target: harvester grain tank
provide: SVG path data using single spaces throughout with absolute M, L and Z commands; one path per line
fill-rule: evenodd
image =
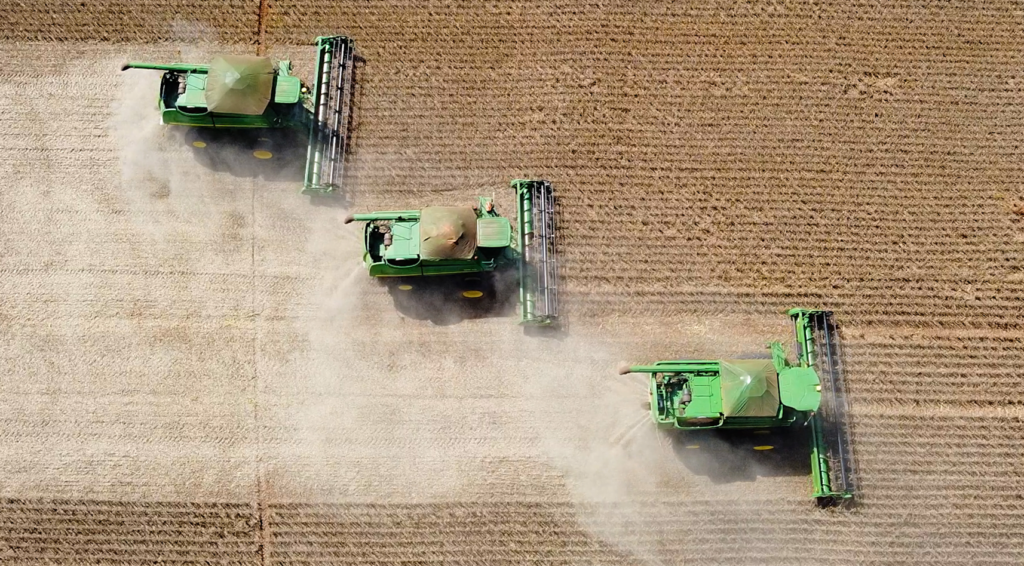
M 811 469 L 815 500 L 823 507 L 847 504 L 855 492 L 853 466 L 840 341 L 832 312 L 819 310 L 793 309 L 787 312 L 793 321 L 797 347 L 797 364 L 790 364 L 780 342 L 769 343 L 772 359 L 699 360 L 671 360 L 644 366 L 622 366 L 620 374 L 640 373 L 649 375 L 651 419 L 661 428 L 689 431 L 716 429 L 770 429 L 805 425 L 811 427 Z
M 531 326 L 554 326 L 558 318 L 557 263 L 555 245 L 554 197 L 551 183 L 541 180 L 516 180 L 511 183 L 517 198 L 517 229 L 514 241 L 511 223 L 496 211 L 491 198 L 479 197 L 477 207 L 429 207 L 421 210 L 389 211 L 350 215 L 344 222 L 365 221 L 363 259 L 370 276 L 382 278 L 400 278 L 411 283 L 417 278 L 450 275 L 488 273 L 506 269 L 518 270 L 521 323 Z
M 307 151 L 303 195 L 325 195 L 337 193 L 343 180 L 353 88 L 354 41 L 344 36 L 316 37 L 317 67 L 312 90 L 292 74 L 290 61 L 274 62 L 265 57 L 222 55 L 213 58 L 210 64 L 163 64 L 139 62 L 127 62 L 121 69 L 147 69 L 164 71 L 159 91 L 158 102 L 162 124 L 193 128 L 210 128 L 241 131 L 245 130 L 290 128 L 308 135 Z M 256 157 L 270 158 L 270 152 L 257 150 Z M 198 148 L 204 142 L 196 142 Z

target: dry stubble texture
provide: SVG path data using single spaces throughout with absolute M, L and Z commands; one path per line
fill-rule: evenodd
M 151 95 L 115 74 L 121 59 L 176 56 L 167 48 L 8 46 L 2 84 L 0 234 L 3 437 L 0 556 L 7 560 L 67 558 L 144 563 L 160 559 L 281 563 L 357 561 L 771 563 L 1020 563 L 1024 558 L 1021 380 L 1024 222 L 1012 211 L 1021 204 L 1022 10 L 1013 2 L 911 2 L 890 8 L 868 3 L 536 3 L 332 2 L 272 2 L 265 33 L 272 54 L 292 57 L 308 78 L 311 36 L 337 31 L 355 36 L 362 56 L 350 186 L 359 209 L 462 203 L 493 190 L 509 211 L 508 179 L 521 176 L 549 177 L 558 190 L 565 294 L 576 332 L 564 345 L 530 343 L 501 318 L 442 327 L 397 316 L 386 292 L 353 275 L 358 236 L 337 226 L 338 213 L 308 207 L 289 186 L 192 169 L 189 153 L 162 146 L 174 159 L 124 149 L 159 142 L 149 131 L 126 144 L 127 122 L 105 90 L 118 83 L 125 105 Z M 818 513 L 806 500 L 805 476 L 762 474 L 756 481 L 717 485 L 664 454 L 636 422 L 640 395 L 608 375 L 614 361 L 741 354 L 786 333 L 775 312 L 794 303 L 835 308 L 844 326 L 862 505 L 852 513 Z M 87 5 L 89 18 L 8 4 L 6 40 L 168 41 L 208 28 L 238 51 L 253 48 L 257 2 L 215 15 L 201 6 L 179 24 L 160 3 L 128 11 Z
M 0 20 L 5 26 L 0 33 L 5 41 L 52 42 L 111 42 L 115 43 L 193 41 L 219 41 L 244 44 L 255 44 L 258 40 L 258 23 L 260 11 L 260 0 L 232 0 L 213 2 L 193 0 L 135 0 L 128 2 L 101 0 L 78 1 L 68 0 L 5 0 L 0 6 Z

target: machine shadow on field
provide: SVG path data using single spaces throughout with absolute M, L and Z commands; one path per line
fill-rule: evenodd
M 290 129 L 228 129 L 171 127 L 176 139 L 190 148 L 196 162 L 211 171 L 227 173 L 235 177 L 258 178 L 269 181 L 283 181 L 301 184 L 304 180 L 307 140 L 303 133 Z
M 284 182 L 294 185 L 297 191 L 302 188 L 305 177 L 308 135 L 300 131 L 286 128 L 276 129 L 227 129 L 170 127 L 173 141 L 188 146 L 197 164 L 211 171 L 225 173 L 235 177 L 257 179 L 274 182 Z M 352 204 L 344 190 L 336 194 L 326 195 L 310 195 L 310 202 L 315 206 L 347 208 Z
M 786 429 L 743 431 L 731 430 L 685 431 L 679 430 L 659 431 L 670 445 L 675 456 L 693 474 L 707 477 L 715 484 L 723 484 L 754 481 L 759 477 L 810 476 L 810 427 L 796 426 Z
M 404 316 L 417 320 L 426 320 L 438 326 L 453 325 L 468 319 L 509 316 L 515 309 L 518 288 L 514 274 L 510 272 L 484 272 L 467 274 L 409 278 L 387 278 L 380 280 L 387 288 L 396 309 Z

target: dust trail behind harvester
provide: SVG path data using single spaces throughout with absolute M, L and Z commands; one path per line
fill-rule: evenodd
M 523 371 L 540 431 L 543 452 L 549 463 L 560 471 L 577 510 L 580 525 L 599 538 L 644 563 L 676 563 L 684 557 L 678 554 L 679 541 L 660 541 L 657 533 L 665 528 L 665 515 L 653 509 L 674 502 L 701 500 L 732 500 L 737 492 L 736 485 L 693 473 L 701 467 L 702 459 L 741 458 L 745 456 L 723 442 L 709 441 L 699 453 L 688 453 L 679 436 L 657 430 L 649 415 L 647 380 L 636 375 L 617 376 L 615 369 L 622 360 L 636 361 L 686 358 L 713 359 L 761 351 L 766 338 L 773 338 L 780 330 L 773 326 L 716 320 L 688 325 L 659 320 L 637 325 L 634 332 L 578 332 L 561 343 L 529 342 L 525 348 L 532 361 Z M 635 340 L 610 339 L 633 333 Z M 683 515 L 675 520 L 682 524 L 693 520 Z M 745 521 L 740 514 L 735 521 Z
M 111 71 L 120 86 L 108 126 L 119 147 L 121 174 L 121 195 L 138 227 L 154 237 L 162 239 L 184 237 L 184 232 L 199 225 L 216 229 L 228 215 L 251 215 L 253 180 L 216 173 L 200 164 L 188 142 L 189 133 L 186 128 L 161 125 L 157 102 L 162 72 L 143 70 L 118 71 L 124 60 L 111 61 Z M 187 49 L 165 50 L 150 56 L 171 62 L 184 61 L 204 61 L 209 55 L 205 49 L 193 46 Z M 230 165 L 245 169 L 246 163 L 239 161 Z M 240 160 L 236 155 L 226 159 Z

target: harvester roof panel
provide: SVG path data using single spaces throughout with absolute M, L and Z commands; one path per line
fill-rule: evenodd
M 469 259 L 473 257 L 477 244 L 477 218 L 475 210 L 468 207 L 428 207 L 421 211 L 419 231 L 420 237 L 420 251 L 422 259 Z
M 717 416 L 721 411 L 721 398 L 718 394 L 719 388 L 719 375 L 696 375 L 690 378 L 690 385 L 692 396 L 691 402 L 685 407 L 684 418 L 696 418 Z
M 490 216 L 479 218 L 476 223 L 477 233 L 477 243 L 480 247 L 495 248 L 508 247 L 511 243 L 511 225 L 507 218 Z
M 205 91 L 207 80 L 207 75 L 203 73 L 191 73 L 187 75 L 185 92 L 183 96 L 179 98 L 177 105 L 192 108 L 201 108 L 206 107 Z
M 419 243 L 420 225 L 418 221 L 396 221 L 391 225 L 392 243 L 382 255 L 388 259 L 409 259 L 416 258 L 419 254 Z
M 780 404 L 779 396 L 778 375 L 771 360 L 730 360 L 721 362 L 722 411 L 725 416 L 760 417 L 774 416 L 778 413 Z
M 296 103 L 300 100 L 301 82 L 297 77 L 289 76 L 278 76 L 276 80 L 274 92 L 274 97 L 273 102 L 281 104 L 291 104 Z
M 780 400 L 783 404 L 799 411 L 814 411 L 818 409 L 821 402 L 821 389 L 819 377 L 812 367 L 791 367 L 785 369 L 779 375 Z

